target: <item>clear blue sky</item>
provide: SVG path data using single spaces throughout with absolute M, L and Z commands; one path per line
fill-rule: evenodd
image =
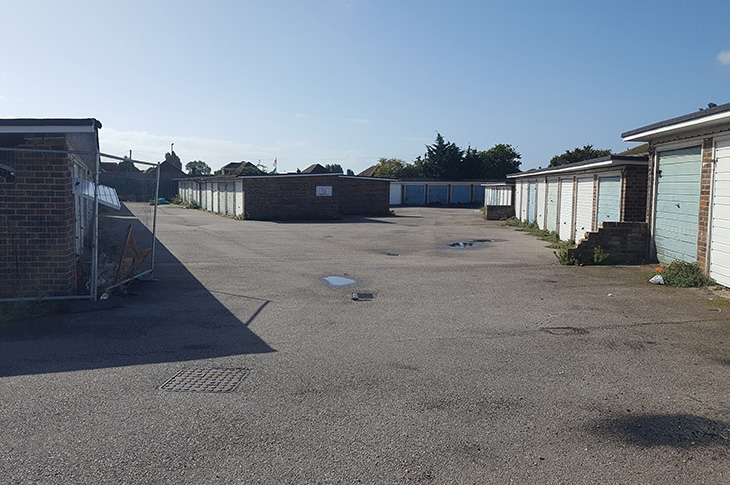
M 498 143 L 512 144 L 523 156 L 523 170 L 547 165 L 552 156 L 585 144 L 620 151 L 634 146 L 621 142 L 621 132 L 694 111 L 710 103 L 730 103 L 730 1 L 703 1 L 457 1 L 376 0 L 156 1 L 25 1 L 6 6 L 0 37 L 0 117 L 94 117 L 102 122 L 101 139 L 103 152 L 159 161 L 172 144 L 184 163 L 199 158 L 215 169 L 233 160 L 260 161 L 270 168 L 276 157 L 281 171 L 292 171 L 316 163 L 337 163 L 358 173 L 385 156 L 411 161 L 433 143 L 437 131 L 460 146 L 487 149 Z

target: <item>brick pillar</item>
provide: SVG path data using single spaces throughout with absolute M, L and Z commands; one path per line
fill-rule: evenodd
M 712 179 L 714 164 L 713 156 L 714 138 L 704 138 L 702 148 L 702 169 L 701 174 L 700 197 L 697 248 L 697 264 L 707 274 L 709 273 L 708 246 L 708 239 L 710 219 L 710 206 L 712 201 L 710 199 Z

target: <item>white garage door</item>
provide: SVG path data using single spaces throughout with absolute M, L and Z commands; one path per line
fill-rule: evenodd
M 621 185 L 621 177 L 616 173 L 611 175 L 605 175 L 598 178 L 597 210 L 596 223 L 594 230 L 598 228 L 602 222 L 611 221 L 620 221 Z
M 717 282 L 725 286 L 730 286 L 730 140 L 716 143 L 716 164 L 714 178 L 714 189 L 713 196 L 710 253 L 710 277 L 714 278 Z
M 537 183 L 537 204 L 536 221 L 540 229 L 545 229 L 545 213 L 546 185 L 544 180 L 539 180 Z
M 658 165 L 659 175 L 656 186 L 656 204 L 654 228 L 654 239 L 656 247 L 657 257 L 661 262 L 670 262 L 677 260 L 695 263 L 697 255 L 701 165 L 701 146 L 665 151 L 658 153 Z
M 547 184 L 547 196 L 545 214 L 546 212 L 546 220 L 545 224 L 548 231 L 556 231 L 557 229 L 558 194 L 558 178 L 554 179 L 548 179 Z
M 573 223 L 573 177 L 568 178 L 560 178 L 560 199 L 559 230 L 560 239 L 566 241 L 571 240 L 574 226 Z
M 587 177 L 579 177 L 577 180 L 576 201 L 575 222 L 575 238 L 576 242 L 584 238 L 586 232 L 592 231 L 593 209 L 593 176 Z

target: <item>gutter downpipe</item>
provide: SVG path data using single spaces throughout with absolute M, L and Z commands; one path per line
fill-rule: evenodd
M 98 134 L 97 136 L 97 149 L 95 155 L 95 166 L 94 201 L 94 226 L 93 239 L 92 258 L 90 298 L 93 301 L 97 300 L 98 294 L 98 243 L 99 221 L 99 211 L 98 194 L 100 179 L 99 175 L 100 171 L 100 153 L 98 143 Z
M 651 156 L 654 162 L 653 166 L 652 195 L 651 222 L 650 229 L 649 252 L 648 259 L 651 260 L 658 259 L 656 252 L 655 232 L 656 210 L 657 193 L 658 183 L 658 174 L 659 152 L 654 146 L 654 152 Z

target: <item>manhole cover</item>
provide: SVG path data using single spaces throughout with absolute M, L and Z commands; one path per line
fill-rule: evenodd
M 376 293 L 353 293 L 352 295 L 352 299 L 356 301 L 370 301 L 375 299 L 377 295 Z
M 244 369 L 215 369 L 191 368 L 179 371 L 160 387 L 161 390 L 174 391 L 201 392 L 233 392 L 248 374 L 250 370 Z

